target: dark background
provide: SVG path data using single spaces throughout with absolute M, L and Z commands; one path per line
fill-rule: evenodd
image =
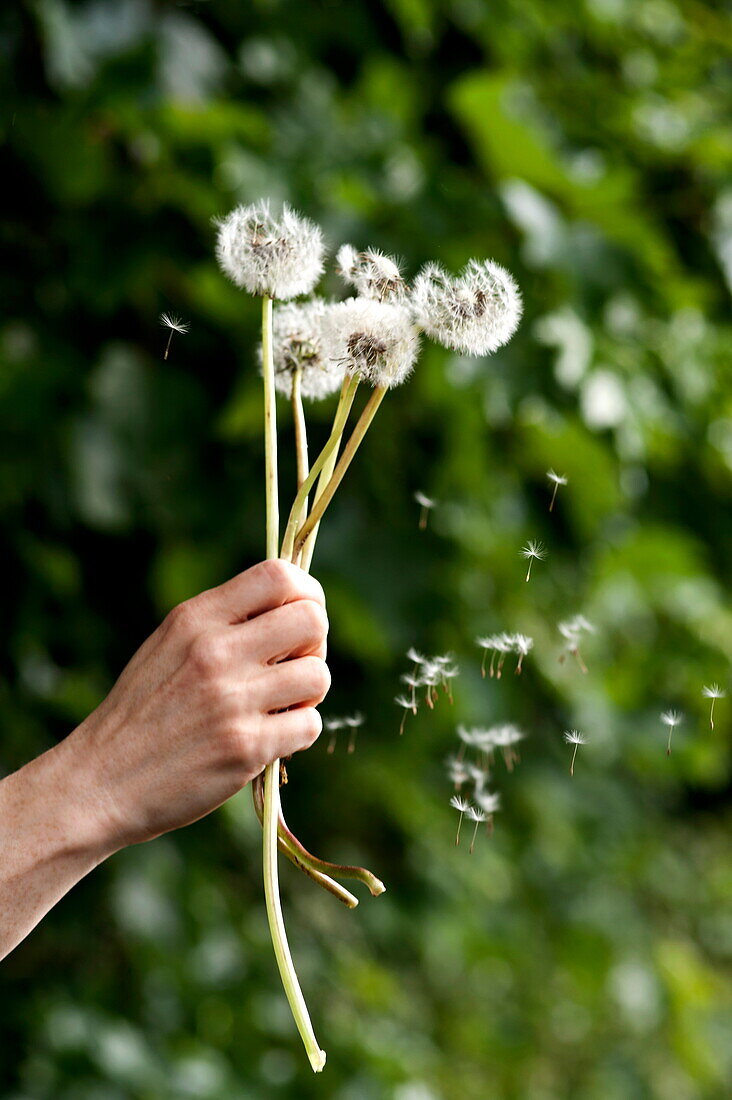
M 42 1 L 4 6 L 0 21 L 3 196 L 0 349 L 0 511 L 3 590 L 0 766 L 8 772 L 61 738 L 97 704 L 133 651 L 173 604 L 255 562 L 263 553 L 261 410 L 255 360 L 257 305 L 226 282 L 213 261 L 213 217 L 262 196 L 288 200 L 321 223 L 333 248 L 345 240 L 401 254 L 409 276 L 432 257 L 457 270 L 470 256 L 493 257 L 513 271 L 525 294 L 525 318 L 513 342 L 490 360 L 464 360 L 427 345 L 413 381 L 388 399 L 322 530 L 313 568 L 328 590 L 334 684 L 324 715 L 363 710 L 368 717 L 354 754 L 321 743 L 292 763 L 284 802 L 293 827 L 323 857 L 368 863 L 388 884 L 388 894 L 349 912 L 284 865 L 282 887 L 290 940 L 328 1068 L 314 1079 L 295 1035 L 271 955 L 260 882 L 259 834 L 247 790 L 210 818 L 176 834 L 117 855 L 74 890 L 2 966 L 0 1076 L 3 1100 L 228 1100 L 323 1097 L 339 1100 L 613 1100 L 722 1098 L 731 1088 L 730 700 L 720 700 L 712 733 L 702 684 L 730 686 L 732 401 L 728 300 L 732 255 L 729 23 L 724 5 L 668 0 L 417 0 L 150 4 L 143 0 Z M 454 747 L 457 722 L 518 721 L 529 733 L 517 770 L 495 769 L 503 803 L 493 838 L 457 849 L 443 760 Z M 408 645 L 457 655 L 456 702 L 421 711 L 400 740 L 395 697 Z M 475 634 L 520 629 L 536 639 L 523 676 L 481 681 Z M 584 651 L 588 675 L 563 655 L 556 622 L 581 611 L 597 626 Z M 164 363 L 161 310 L 179 312 L 191 325 Z M 550 552 L 527 586 L 519 548 L 540 537 Z M 562 731 L 571 726 L 589 735 L 571 781 Z M 671 706 L 685 712 L 670 758 L 658 714 Z M 428 530 L 419 533 L 416 489 L 439 499 Z M 546 472 L 550 465 L 570 478 L 550 516 Z M 312 408 L 311 438 L 324 439 L 332 404 Z M 283 504 L 293 478 L 291 457 L 283 458 Z M 291 430 L 283 407 L 282 452 L 291 456 Z M 330 272 L 323 292 L 344 293 Z

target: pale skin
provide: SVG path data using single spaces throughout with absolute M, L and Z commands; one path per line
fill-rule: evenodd
M 326 695 L 331 681 L 325 659 L 328 624 L 321 585 L 298 567 L 277 559 L 262 563 L 175 608 L 135 654 L 102 704 L 61 743 L 0 782 L 0 959 L 9 953 L 79 880 L 116 851 L 192 823 L 214 810 L 253 779 L 274 759 L 284 758 L 313 744 L 322 728 L 316 707 Z

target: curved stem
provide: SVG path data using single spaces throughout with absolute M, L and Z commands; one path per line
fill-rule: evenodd
M 278 849 L 299 869 L 319 885 L 328 891 L 349 908 L 355 908 L 358 904 L 358 899 L 342 886 L 327 875 L 316 869 L 309 860 L 299 855 L 297 851 L 298 842 L 287 826 L 280 808 L 278 827 Z M 264 772 L 253 780 L 251 785 L 254 805 L 259 822 L 263 825 L 264 809 Z
M 294 538 L 293 551 L 296 555 L 321 519 L 351 462 L 371 423 L 386 392 L 386 387 L 376 387 L 370 397 L 349 439 L 330 479 L 311 511 L 309 516 Z
M 326 443 L 311 468 L 308 475 L 297 493 L 290 512 L 280 555 L 283 559 L 293 560 L 294 540 L 302 512 L 303 504 L 330 455 L 338 448 L 354 398 L 358 384 L 358 378 L 347 376 L 344 380 L 330 435 Z
M 340 440 L 326 461 L 320 474 L 314 496 L 314 504 L 317 503 L 333 474 L 338 458 Z M 309 573 L 320 524 L 319 520 L 305 542 L 300 555 L 300 566 Z
M 279 801 L 279 761 L 276 766 L 270 765 L 265 769 L 263 834 L 264 840 L 264 882 L 266 906 L 269 926 L 282 983 L 296 1024 L 314 1072 L 321 1072 L 326 1060 L 325 1052 L 319 1048 L 293 964 L 285 930 L 280 901 L 277 871 L 277 844 Z
M 301 388 L 302 369 L 298 367 L 293 374 L 292 381 L 291 401 L 294 427 L 297 468 L 297 485 L 299 490 L 308 476 L 308 447 L 306 425 L 302 401 Z M 305 497 L 298 522 L 307 514 L 308 499 Z

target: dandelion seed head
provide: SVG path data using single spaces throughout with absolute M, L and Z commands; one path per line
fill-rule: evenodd
M 354 287 L 359 296 L 383 302 L 388 301 L 401 301 L 405 295 L 406 285 L 400 271 L 399 264 L 391 257 L 376 249 L 356 250 L 351 244 L 345 244 L 340 248 L 336 258 L 336 267 L 339 274 L 346 283 Z
M 458 795 L 455 795 L 451 797 L 449 802 L 450 806 L 458 811 L 462 814 L 469 810 L 471 807 L 471 803 L 467 800 Z
M 546 475 L 550 482 L 558 486 L 566 486 L 568 483 L 568 479 L 566 476 L 557 474 L 551 467 L 547 472 Z
M 578 746 L 585 745 L 587 742 L 587 737 L 578 730 L 569 730 L 564 732 L 563 736 L 566 743 Z
M 520 550 L 520 555 L 527 559 L 544 560 L 548 554 L 543 543 L 537 540 L 529 540 L 525 546 Z
M 264 200 L 250 205 L 237 207 L 217 222 L 218 231 L 216 253 L 220 267 L 236 285 L 252 294 L 285 300 L 311 292 L 323 272 L 324 243 L 320 227 L 285 204 L 277 216 L 271 212 L 269 202 Z
M 189 324 L 176 315 L 163 312 L 160 316 L 160 324 L 165 327 L 180 334 L 187 334 L 189 330 Z
M 414 493 L 414 499 L 422 508 L 431 509 L 435 507 L 437 502 L 433 499 L 418 491 Z
M 296 372 L 300 371 L 300 391 L 303 399 L 320 400 L 336 392 L 341 386 L 344 374 L 343 367 L 337 363 L 329 351 L 324 335 L 323 326 L 324 319 L 332 304 L 317 297 L 301 303 L 290 302 L 277 306 L 273 313 L 273 355 L 276 389 L 286 397 L 291 398 L 293 381 Z M 261 344 L 258 351 L 261 366 L 262 353 Z
M 704 685 L 702 689 L 702 695 L 707 698 L 712 699 L 721 699 L 726 697 L 726 691 L 717 684 L 715 683 L 709 685 Z
M 410 647 L 407 651 L 406 656 L 408 660 L 412 661 L 415 665 L 420 665 L 424 663 L 425 659 L 424 655 L 418 652 L 414 647 Z
M 512 649 L 522 656 L 526 656 L 531 650 L 534 644 L 533 638 L 520 633 L 518 633 L 511 636 L 512 642 Z
M 416 322 L 433 340 L 452 350 L 473 355 L 485 355 L 495 351 L 509 340 L 517 328 L 522 312 L 521 296 L 513 277 L 497 263 L 472 259 L 458 276 L 452 277 L 436 263 L 427 264 L 415 279 L 412 295 L 412 304 Z
M 394 387 L 404 382 L 413 369 L 419 349 L 419 334 L 406 309 L 398 305 L 361 298 L 350 298 L 333 306 L 326 316 L 324 330 L 333 356 L 346 372 L 374 386 Z
M 399 695 L 394 698 L 396 705 L 405 709 L 413 710 L 415 706 L 415 703 L 413 703 L 412 699 L 404 695 Z
M 661 722 L 672 729 L 681 724 L 683 720 L 683 716 L 680 712 L 673 710 L 669 710 L 661 713 L 660 718 Z

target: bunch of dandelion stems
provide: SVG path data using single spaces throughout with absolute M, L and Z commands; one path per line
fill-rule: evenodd
M 279 549 L 279 522 L 275 388 L 272 336 L 272 299 L 266 296 L 262 300 L 262 339 L 266 504 L 266 551 L 268 559 L 280 557 L 309 570 L 320 521 L 366 433 L 386 391 L 386 387 L 376 387 L 367 402 L 339 459 L 338 452 L 358 385 L 358 378 L 345 375 L 329 438 L 313 465 L 308 470 L 307 444 L 298 370 L 293 375 L 292 402 L 297 460 L 298 490 L 290 512 L 281 549 Z M 330 876 L 355 879 L 364 883 L 375 897 L 386 889 L 372 873 L 360 867 L 336 865 L 319 859 L 306 850 L 288 828 L 281 810 L 279 793 L 280 761 L 275 759 L 252 783 L 255 808 L 263 829 L 263 866 L 265 899 L 269 926 L 283 987 L 314 1072 L 322 1071 L 327 1057 L 317 1042 L 289 949 L 280 902 L 277 859 L 278 848 L 300 869 L 350 908 L 358 904 L 357 899 Z M 308 497 L 318 479 L 311 510 L 307 513 Z

